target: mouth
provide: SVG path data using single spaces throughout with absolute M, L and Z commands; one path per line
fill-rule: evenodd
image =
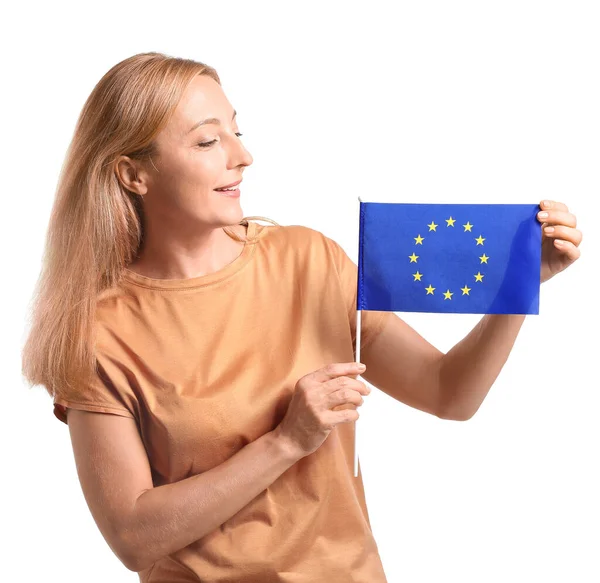
M 240 180 L 234 183 L 216 188 L 213 190 L 220 191 L 232 191 L 237 190 L 236 186 L 240 184 L 242 180 L 240 178 Z

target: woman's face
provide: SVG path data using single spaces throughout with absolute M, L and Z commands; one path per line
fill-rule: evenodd
M 182 226 L 187 222 L 194 228 L 200 222 L 213 227 L 237 224 L 243 217 L 240 199 L 226 195 L 214 189 L 237 182 L 242 178 L 243 170 L 253 162 L 253 158 L 241 142 L 234 109 L 226 98 L 220 85 L 208 75 L 197 75 L 188 87 L 168 124 L 156 138 L 158 156 L 152 156 L 152 162 L 146 163 L 144 176 L 147 189 L 144 199 L 146 213 L 158 213 L 162 220 L 172 219 Z M 202 120 L 211 120 L 207 123 L 198 125 Z

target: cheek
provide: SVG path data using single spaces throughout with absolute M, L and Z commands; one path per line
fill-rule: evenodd
M 159 167 L 162 176 L 160 180 L 162 188 L 177 191 L 183 195 L 190 194 L 197 194 L 199 190 L 212 190 L 219 182 L 220 178 L 223 174 L 220 157 L 212 152 L 200 152 L 194 148 L 190 148 L 190 151 L 178 156 L 171 156 L 167 166 L 166 162 L 163 168 Z
M 227 173 L 222 157 L 216 148 L 214 151 L 204 152 L 191 157 L 184 172 L 186 180 L 197 187 L 204 188 L 209 191 L 223 182 L 224 178 Z

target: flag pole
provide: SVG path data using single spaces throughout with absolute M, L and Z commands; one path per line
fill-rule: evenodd
M 356 345 L 355 349 L 356 357 L 356 363 L 360 362 L 361 328 L 361 310 L 357 310 L 356 333 Z M 358 419 L 354 424 L 355 429 L 354 444 L 354 477 L 358 477 L 358 442 L 357 437 L 358 423 Z M 360 196 L 358 198 L 359 204 L 362 202 Z
M 357 309 L 356 348 L 356 362 L 360 362 L 360 343 L 361 321 L 361 311 Z M 354 449 L 355 453 L 354 458 L 354 477 L 358 477 L 358 448 L 357 446 L 358 442 L 357 438 L 358 420 L 355 420 L 355 432 Z

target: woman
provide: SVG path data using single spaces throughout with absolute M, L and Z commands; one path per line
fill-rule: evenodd
M 357 374 L 399 401 L 445 419 L 468 420 L 477 410 L 506 361 L 525 316 L 486 315 L 472 332 L 444 355 L 392 312 L 363 312 L 361 333 L 362 369 L 354 361 L 357 268 L 337 243 L 307 226 L 264 226 L 243 218 L 237 188 L 253 158 L 241 143 L 234 110 L 223 93 L 217 71 L 201 63 L 145 52 L 118 63 L 97 84 L 82 110 L 60 179 L 51 221 L 31 332 L 23 355 L 24 373 L 31 384 L 43 384 L 54 399 L 54 414 L 68 425 L 82 489 L 94 519 L 108 544 L 128 569 L 138 572 L 141 582 L 203 581 L 240 583 L 277 581 L 386 582 L 367 512 L 361 474 L 353 478 L 353 425 L 368 389 Z M 555 231 L 544 231 L 542 282 L 578 259 L 581 236 L 574 217 L 563 203 L 546 203 L 538 220 Z M 467 366 L 474 358 L 481 366 Z

